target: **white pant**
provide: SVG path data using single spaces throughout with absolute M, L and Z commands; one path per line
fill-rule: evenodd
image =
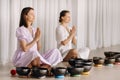
M 81 48 L 76 50 L 78 50 L 79 57 L 83 59 L 88 59 L 89 57 L 90 49 L 88 48 Z
M 86 47 L 84 48 L 77 49 L 78 53 L 78 57 L 84 59 L 88 59 L 89 57 L 90 49 Z M 68 49 L 70 50 L 66 50 L 63 54 L 62 52 L 62 57 L 65 58 L 65 57 L 69 52 L 71 49 Z

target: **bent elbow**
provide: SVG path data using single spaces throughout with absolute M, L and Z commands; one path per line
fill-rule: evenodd
M 63 41 L 60 43 L 65 46 L 67 44 Z

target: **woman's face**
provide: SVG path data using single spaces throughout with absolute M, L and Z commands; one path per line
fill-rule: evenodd
M 71 19 L 70 18 L 70 13 L 66 13 L 65 16 L 62 17 L 62 22 L 69 23 Z
M 34 10 L 30 10 L 26 16 L 26 20 L 30 22 L 33 22 L 35 18 Z

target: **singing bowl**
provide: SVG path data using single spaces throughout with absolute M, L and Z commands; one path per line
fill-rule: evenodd
M 83 60 L 84 59 L 78 58 L 74 59 L 69 59 L 69 61 L 68 61 L 71 66 L 75 67 L 76 66 L 80 66 L 84 63 Z
M 115 58 L 111 58 L 113 57 L 109 58 L 106 58 L 105 60 L 105 64 L 111 64 L 115 63 Z
M 83 64 L 84 69 L 83 72 L 87 72 L 91 70 L 92 66 L 93 65 Z
M 21 76 L 28 76 L 31 70 L 30 68 L 26 67 L 16 67 L 16 73 Z
M 114 52 L 108 51 L 109 52 L 104 52 L 105 57 L 108 58 L 108 57 L 112 57 L 116 54 Z
M 91 59 L 84 59 L 83 62 L 84 62 L 83 65 L 87 65 L 92 66 L 93 64 L 93 60 Z
M 115 57 L 115 62 L 120 62 L 120 57 L 116 58 Z
M 53 67 L 51 70 L 52 73 L 56 76 L 65 75 L 67 70 L 65 67 Z
M 104 64 L 104 60 L 105 61 L 103 58 L 99 57 L 93 57 L 93 60 L 94 64 Z
M 47 68 L 43 68 L 33 67 L 32 70 L 32 77 L 38 78 L 44 76 L 46 76 L 48 72 L 48 69 Z
M 67 69 L 71 76 L 74 75 L 79 75 L 83 72 L 84 68 L 83 66 L 78 66 L 80 67 L 68 67 Z

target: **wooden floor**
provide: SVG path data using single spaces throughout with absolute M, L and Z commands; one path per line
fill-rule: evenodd
M 104 66 L 99 68 L 97 67 L 93 67 L 91 70 L 89 75 L 82 75 L 78 77 L 73 77 L 67 76 L 63 79 L 60 80 L 120 80 L 120 65 L 115 65 L 113 66 Z M 25 78 L 11 77 L 10 73 L 9 73 L 12 68 L 15 68 L 11 65 L 13 64 L 8 63 L 10 64 L 3 65 L 5 66 L 1 65 L 0 66 L 0 80 L 37 80 L 39 79 L 29 78 Z M 90 58 L 94 57 L 92 56 L 97 56 L 104 57 L 104 51 L 119 51 L 120 53 L 120 45 L 115 46 L 106 48 L 102 48 L 94 50 L 92 50 L 90 54 Z M 57 80 L 56 78 L 52 77 L 48 78 L 40 79 L 41 80 Z M 58 66 L 66 66 L 69 64 L 65 63 L 62 63 L 58 64 Z

